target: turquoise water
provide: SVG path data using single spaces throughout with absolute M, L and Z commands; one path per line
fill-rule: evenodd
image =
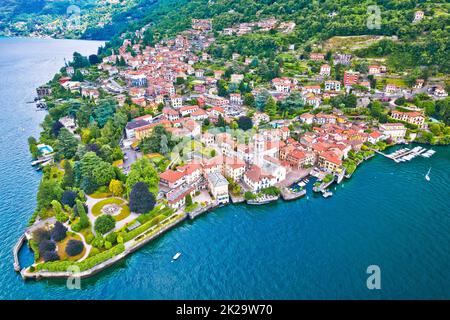
M 242 205 L 224 207 L 190 222 L 186 222 L 137 252 L 117 265 L 90 279 L 82 280 L 82 290 L 67 290 L 64 281 L 23 281 L 13 270 L 12 247 L 22 232 L 35 206 L 35 195 L 40 175 L 31 168 L 26 140 L 29 135 L 38 133 L 43 114 L 24 102 L 33 99 L 35 87 L 49 79 L 73 50 L 95 51 L 92 43 L 71 41 L 27 40 L 0 40 L 0 124 L 0 150 L 15 150 L 0 154 L 1 183 L 0 189 L 0 299 L 161 299 L 206 299 L 210 298 L 299 299 L 384 299 L 425 298 L 450 299 L 450 147 L 436 147 L 437 152 L 431 159 L 417 158 L 406 164 L 398 164 L 378 156 L 363 164 L 353 176 L 333 191 L 333 197 L 326 199 L 312 194 L 300 200 L 253 207 Z M 367 267 L 374 264 L 381 267 L 381 290 L 371 291 L 366 288 Z M 21 251 L 21 259 L 24 264 L 31 262 L 29 253 Z M 170 259 L 179 250 L 183 255 L 173 264 Z M 431 166 L 431 181 L 427 183 L 423 177 Z

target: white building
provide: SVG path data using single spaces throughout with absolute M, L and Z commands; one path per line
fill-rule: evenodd
M 214 172 L 207 174 L 208 186 L 208 187 L 211 193 L 219 204 L 224 204 L 229 202 L 228 186 L 228 182 L 225 177 L 223 177 L 220 173 Z

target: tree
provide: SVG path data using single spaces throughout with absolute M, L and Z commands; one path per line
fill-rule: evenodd
M 61 203 L 64 205 L 68 205 L 68 206 L 72 207 L 75 205 L 75 201 L 77 197 L 77 193 L 71 190 L 65 190 L 62 195 L 61 199 Z
M 66 238 L 67 229 L 61 222 L 57 221 L 54 225 L 53 229 L 51 231 L 51 239 L 57 242 L 61 241 Z
M 54 241 L 50 240 L 42 240 L 39 244 L 38 249 L 39 247 L 39 252 L 41 256 L 46 252 L 49 251 L 53 251 L 56 249 L 56 245 Z
M 223 116 L 220 114 L 218 118 L 218 120 L 216 126 L 218 127 L 222 127 L 222 128 L 226 127 L 226 122 Z
M 55 180 L 43 179 L 40 184 L 38 189 L 37 198 L 38 209 L 47 209 L 51 207 L 51 201 L 56 200 L 62 199 L 61 198 L 63 191 L 59 183 Z
M 144 182 L 152 193 L 156 194 L 158 190 L 159 176 L 156 170 L 147 157 L 142 157 L 134 163 L 132 165 L 126 181 L 126 186 L 127 194 L 129 195 L 132 189 L 136 183 L 140 182 Z
M 61 123 L 60 121 L 54 121 L 51 127 L 51 133 L 54 137 L 58 137 L 59 134 L 61 129 L 64 127 Z
M 61 260 L 58 254 L 54 251 L 46 251 L 43 255 L 44 262 L 48 262 Z
M 115 221 L 113 217 L 109 215 L 102 215 L 95 221 L 95 225 L 94 227 L 95 231 L 99 232 L 100 234 L 104 234 L 108 232 L 114 228 L 115 226 Z
M 65 162 L 64 160 L 63 170 L 64 168 L 64 174 L 61 186 L 63 187 L 61 188 L 69 188 L 74 186 L 75 180 L 73 169 L 72 165 L 71 165 L 70 161 L 66 160 Z M 74 204 L 70 205 L 73 206 L 73 205 Z
M 98 56 L 99 55 L 93 54 L 91 55 L 90 55 L 88 59 L 89 59 L 89 63 L 92 65 L 96 65 L 96 64 L 100 63 L 100 60 Z
M 107 185 L 111 179 L 115 178 L 115 173 L 114 169 L 111 164 L 104 161 L 93 152 L 88 152 L 83 155 L 80 161 L 76 164 L 75 169 L 76 177 L 79 182 L 82 189 L 88 193 L 94 189 L 99 186 Z
M 275 116 L 277 113 L 277 105 L 275 101 L 272 96 L 269 96 L 267 100 L 266 104 L 264 108 L 265 113 L 266 113 L 271 117 Z
M 239 128 L 245 131 L 250 129 L 253 127 L 253 123 L 251 118 L 246 116 L 242 116 L 237 120 Z
M 87 57 L 83 56 L 79 53 L 78 52 L 74 52 L 73 55 L 73 61 L 71 64 L 75 69 L 89 67 L 89 61 L 88 61 Z
M 163 125 L 157 125 L 153 130 L 150 136 L 145 138 L 141 141 L 140 146 L 144 153 L 165 153 L 162 151 L 168 152 L 167 148 L 170 150 L 175 144 L 172 138 L 171 133 L 166 130 Z M 165 144 L 161 143 L 165 140 Z
M 72 230 L 77 232 L 86 228 L 90 226 L 90 222 L 88 217 L 83 203 L 79 200 L 77 200 L 76 203 L 76 211 L 79 216 L 79 220 L 76 224 L 72 225 Z
M 146 183 L 142 182 L 137 182 L 133 187 L 130 196 L 130 211 L 138 213 L 147 213 L 151 211 L 154 207 L 156 202 L 154 194 L 150 192 L 148 187 Z
M 59 154 L 65 157 L 64 158 L 68 159 L 74 157 L 77 150 L 78 142 L 78 141 L 74 136 L 74 135 L 64 128 L 62 128 L 59 133 L 56 147 L 57 145 L 58 154 Z
M 37 142 L 35 138 L 31 136 L 31 137 L 28 138 L 29 150 L 33 158 L 36 159 L 39 155 L 39 151 L 37 147 Z
M 101 100 L 100 101 L 96 107 L 94 109 L 94 118 L 97 123 L 98 123 L 99 127 L 103 127 L 107 122 L 107 121 L 113 117 L 116 110 L 117 104 L 116 100 L 112 99 L 113 98 L 110 98 Z
M 84 77 L 80 70 L 76 70 L 73 76 L 72 77 L 72 81 L 84 82 L 82 81 L 84 81 Z
M 112 179 L 110 182 L 109 186 L 109 190 L 112 192 L 113 196 L 119 196 L 123 194 L 123 186 L 121 181 L 120 180 Z
M 189 194 L 187 194 L 185 198 L 185 202 L 186 206 L 191 206 L 193 203 L 192 196 Z
M 66 255 L 72 256 L 70 257 L 76 256 L 82 253 L 84 248 L 84 245 L 82 241 L 75 240 L 71 239 L 72 240 L 69 240 L 66 246 L 65 251 L 68 254 Z
M 57 221 L 63 222 L 67 221 L 68 218 L 64 211 L 63 212 L 62 206 L 60 202 L 56 200 L 52 200 L 51 203 Z
M 94 178 L 94 181 L 97 185 L 102 186 L 108 185 L 111 180 L 115 177 L 115 173 L 114 169 L 112 165 L 104 161 L 101 161 L 94 169 L 92 173 L 92 177 Z
M 35 230 L 34 230 L 32 234 L 32 240 L 36 243 L 38 244 L 42 242 L 41 241 L 45 240 L 49 240 L 51 236 L 50 232 L 47 229 L 43 228 L 39 228 Z

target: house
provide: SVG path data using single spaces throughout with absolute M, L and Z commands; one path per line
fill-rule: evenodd
M 336 116 L 322 113 L 319 113 L 315 115 L 313 122 L 317 124 L 321 125 L 329 123 L 334 124 L 336 123 Z
M 215 140 L 215 135 L 211 134 L 211 133 L 206 132 L 202 134 L 201 138 L 201 142 L 207 146 L 209 146 L 213 144 Z
M 379 128 L 382 133 L 386 136 L 393 140 L 395 142 L 401 141 L 405 137 L 406 133 L 406 127 L 401 123 L 387 123 L 383 124 L 380 124 Z
M 73 134 L 77 127 L 74 118 L 69 116 L 67 116 L 60 118 L 59 121 L 67 130 Z
M 208 188 L 215 199 L 219 204 L 225 204 L 229 202 L 228 185 L 229 184 L 225 177 L 219 173 L 215 172 L 214 172 L 207 174 Z
M 233 105 L 237 105 L 239 106 L 243 104 L 243 100 L 241 96 L 241 94 L 237 93 L 231 93 L 230 96 L 230 104 Z
M 423 86 L 425 81 L 423 80 L 425 79 L 416 79 L 414 87 L 414 89 L 421 89 Z
M 253 165 L 244 173 L 243 178 L 244 181 L 250 189 L 254 192 L 258 192 L 261 190 L 275 185 L 276 181 L 273 175 L 271 175 L 262 171 L 260 167 L 256 165 Z
M 358 83 L 359 76 L 359 72 L 355 72 L 350 70 L 351 71 L 345 71 L 344 74 L 344 86 L 347 88 Z
M 302 123 L 311 124 L 312 124 L 314 119 L 314 115 L 309 113 L 305 113 L 301 115 L 300 116 L 299 118 Z
M 214 78 L 218 80 L 221 79 L 225 72 L 222 70 L 215 70 L 214 73 Z
M 40 86 L 42 87 L 38 87 L 36 90 L 39 100 L 40 99 L 47 96 L 51 95 L 52 91 L 52 88 L 49 86 Z
M 171 189 L 174 189 L 179 187 L 183 184 L 185 183 L 185 175 L 182 171 L 172 170 L 166 170 L 160 174 L 160 179 L 159 184 L 164 187 Z
M 181 108 L 183 105 L 182 97 L 178 95 L 172 95 L 170 98 L 171 106 L 176 109 Z
M 198 78 L 203 78 L 204 76 L 204 70 L 202 69 L 199 69 L 195 70 L 195 76 Z
M 321 93 L 321 89 L 320 85 L 307 85 L 309 86 L 305 86 L 302 88 L 302 92 L 305 94 L 306 93 L 310 93 L 319 94 Z
M 318 166 L 330 172 L 340 172 L 342 169 L 342 161 L 334 152 L 330 151 L 328 151 L 321 153 L 318 157 Z
M 325 91 L 340 91 L 341 87 L 341 85 L 340 81 L 332 80 L 329 80 L 325 81 Z
M 404 112 L 403 112 L 396 110 L 392 111 L 390 116 L 394 119 L 404 121 L 418 126 L 423 129 L 425 122 L 425 117 L 423 113 L 418 111 Z
M 147 85 L 147 78 L 145 74 L 139 74 L 137 75 L 132 75 L 130 78 L 131 86 L 136 87 L 146 87 Z
M 224 108 L 223 108 L 219 106 L 215 106 L 207 110 L 208 114 L 214 117 L 218 117 L 220 116 L 224 117 L 225 116 L 225 112 Z
M 379 66 L 375 65 L 370 65 L 368 68 L 368 73 L 371 75 L 377 75 L 381 73 L 381 70 Z
M 199 110 L 200 108 L 198 106 L 194 105 L 195 106 L 185 106 L 180 108 L 179 111 L 183 117 L 190 115 L 195 112 Z
M 413 22 L 414 23 L 420 22 L 424 17 L 424 12 L 420 10 L 414 13 L 414 17 Z
M 136 129 L 147 125 L 151 123 L 152 119 L 152 115 L 149 115 L 137 118 L 136 118 L 126 124 L 125 129 L 126 138 L 131 139 L 135 137 L 135 131 Z
M 310 96 L 306 98 L 306 104 L 314 107 L 315 108 L 319 107 L 321 102 L 321 98 L 317 96 Z
M 331 67 L 327 64 L 323 64 L 320 69 L 320 75 L 325 76 L 330 76 L 331 72 Z
M 225 163 L 224 172 L 225 170 L 225 176 L 228 177 L 237 182 L 241 179 L 245 171 L 245 163 L 242 161 L 237 160 L 239 159 L 233 159 L 229 157 L 227 157 Z M 228 159 L 232 159 L 229 162 Z
M 434 90 L 433 94 L 437 97 L 447 97 L 448 95 L 448 94 L 442 86 L 436 86 L 434 89 Z
M 179 115 L 178 111 L 175 110 L 171 108 L 165 107 L 167 108 L 163 108 L 162 112 L 166 119 L 168 119 L 170 121 L 175 121 L 179 119 Z
M 374 131 L 369 134 L 368 141 L 369 142 L 373 144 L 375 144 L 385 139 L 385 137 L 381 132 L 377 131 Z
M 244 78 L 244 75 L 242 74 L 232 74 L 230 78 L 230 82 L 233 83 L 234 83 L 238 84 L 242 82 Z
M 286 77 L 282 78 L 276 78 L 272 79 L 272 83 L 278 93 L 289 93 L 295 84 L 292 80 Z
M 204 109 L 200 109 L 199 107 L 199 109 L 191 113 L 191 118 L 197 121 L 202 121 L 208 118 L 208 114 L 207 113 Z
M 305 152 L 298 149 L 294 149 L 294 150 L 286 154 L 286 161 L 288 161 L 291 166 L 297 169 L 303 168 L 304 167 L 308 165 L 313 165 L 315 161 L 315 158 L 314 153 L 310 152 Z
M 311 53 L 310 56 L 310 60 L 317 61 L 321 61 L 325 59 L 325 54 L 321 53 Z
M 157 125 L 162 125 L 166 128 L 170 128 L 170 121 L 164 119 L 164 120 L 159 121 L 150 123 L 146 125 L 140 126 L 134 129 L 135 137 L 137 140 L 141 140 L 146 137 L 150 136 L 153 131 L 154 127 L 159 126 Z
M 211 31 L 212 29 L 212 19 L 192 19 L 192 29 L 201 31 L 206 32 Z
M 257 126 L 261 123 L 266 123 L 270 121 L 270 117 L 266 114 L 264 113 L 260 113 L 256 112 L 253 116 L 252 119 L 253 123 Z
M 398 88 L 395 84 L 387 84 L 385 87 L 385 93 L 388 94 L 393 94 L 397 93 L 399 89 Z

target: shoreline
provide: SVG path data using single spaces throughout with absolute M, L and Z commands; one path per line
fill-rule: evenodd
M 293 202 L 302 198 L 307 194 L 306 188 L 301 191 L 303 192 L 298 192 L 291 199 L 290 197 L 284 198 L 282 194 L 273 199 L 262 203 L 250 203 L 242 197 L 242 201 L 232 202 L 204 207 L 197 211 L 187 213 L 183 211 L 181 218 L 176 220 L 168 226 L 164 227 L 155 234 L 147 238 L 142 239 L 123 252 L 98 264 L 93 267 L 83 271 L 76 276 L 80 278 L 86 278 L 91 277 L 114 265 L 153 240 L 158 237 L 165 234 L 184 222 L 194 220 L 198 217 L 226 206 L 244 204 L 248 206 L 263 206 L 269 204 L 276 204 L 280 199 L 284 202 Z M 20 268 L 20 260 L 17 260 L 19 264 L 15 267 L 15 271 L 19 272 L 21 276 L 24 280 L 31 279 L 35 280 L 46 279 L 57 279 L 75 277 L 73 273 L 68 271 L 64 272 L 38 271 L 32 272 L 28 271 L 29 267 Z M 25 242 L 26 236 L 23 233 L 13 250 L 14 255 L 16 258 Z M 133 242 L 136 238 L 140 238 L 151 230 L 150 229 L 143 232 L 127 242 Z M 169 219 L 172 217 L 180 214 L 181 213 L 175 213 L 165 219 Z M 338 183 L 336 180 L 332 180 L 329 184 Z M 301 178 L 300 180 L 310 177 L 310 174 Z M 39 221 L 34 224 L 37 224 L 43 221 Z M 360 164 L 366 161 L 365 159 Z

